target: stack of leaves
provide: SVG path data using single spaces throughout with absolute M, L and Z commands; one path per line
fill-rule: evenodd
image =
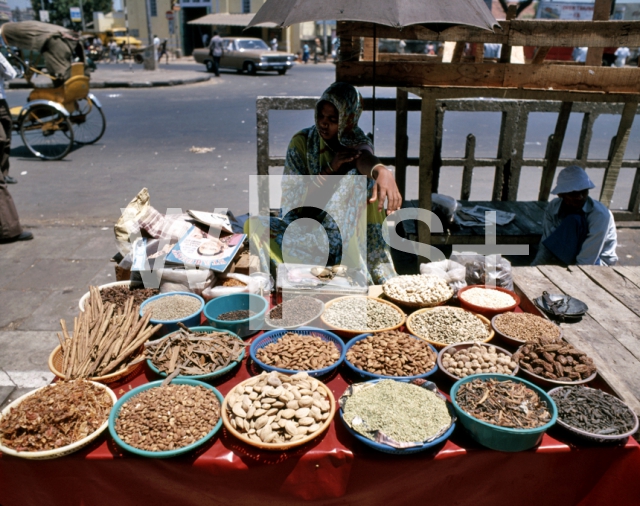
M 246 344 L 234 335 L 224 332 L 193 332 L 180 323 L 181 329 L 160 340 L 147 343 L 146 348 L 147 356 L 158 370 L 169 375 L 179 375 L 193 376 L 213 373 L 226 367 L 233 362 L 237 362 Z
M 139 316 L 139 307 L 134 305 L 134 298 L 130 297 L 124 307 L 116 310 L 116 306 L 111 303 L 103 304 L 98 288 L 90 286 L 90 297 L 85 306 L 85 310 L 74 319 L 73 337 L 69 336 L 65 320 L 61 320 L 62 334 L 57 333 L 61 344 L 63 360 L 62 373 L 66 379 L 89 378 L 103 376 L 120 371 L 144 359 L 140 354 L 140 348 L 162 325 L 149 326 L 150 313 L 141 318 Z

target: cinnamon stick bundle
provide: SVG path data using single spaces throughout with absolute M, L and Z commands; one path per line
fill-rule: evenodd
M 85 305 L 85 310 L 74 319 L 73 333 L 70 337 L 65 320 L 60 320 L 62 332 L 57 334 L 61 345 L 63 360 L 62 373 L 66 379 L 89 378 L 105 375 L 120 371 L 144 359 L 138 350 L 162 325 L 149 326 L 150 312 L 140 319 L 138 306 L 134 304 L 134 296 L 130 297 L 123 309 L 116 310 L 114 304 L 110 303 L 103 304 L 98 287 L 91 286 L 90 296 Z

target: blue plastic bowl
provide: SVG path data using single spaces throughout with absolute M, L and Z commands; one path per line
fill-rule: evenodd
M 242 293 L 218 297 L 209 301 L 204 308 L 204 314 L 209 324 L 218 329 L 228 330 L 243 338 L 253 335 L 264 327 L 264 317 L 269 304 L 265 298 L 254 294 Z M 250 318 L 234 321 L 217 320 L 217 317 L 222 314 L 239 310 L 250 310 L 257 313 Z
M 154 325 L 162 324 L 163 328 L 153 336 L 156 338 L 161 337 L 179 329 L 178 323 L 181 323 L 188 327 L 196 326 L 200 324 L 200 315 L 204 306 L 204 299 L 196 294 L 188 292 L 167 292 L 151 297 L 142 303 L 140 307 L 140 316 L 144 317 L 144 309 L 147 304 L 163 297 L 168 297 L 178 295 L 190 296 L 195 298 L 200 301 L 200 308 L 194 313 L 181 319 L 173 320 L 158 320 L 151 318 L 150 323 Z
M 214 372 L 208 374 L 187 376 L 188 375 L 178 375 L 177 378 L 181 378 L 206 381 L 226 374 L 232 370 L 235 367 L 241 363 L 245 356 L 245 350 L 243 349 L 237 360 L 232 362 L 227 366 Z M 199 326 L 195 327 L 190 327 L 190 330 L 197 332 L 204 332 L 208 333 L 219 332 L 223 332 L 231 335 L 239 339 L 244 346 L 244 344 L 238 336 L 232 332 L 207 326 Z M 147 364 L 151 370 L 159 376 L 166 377 L 167 373 L 159 370 L 153 363 L 151 359 L 147 359 Z
M 123 404 L 136 395 L 146 390 L 158 387 L 162 384 L 162 380 L 158 380 L 138 387 L 128 392 L 121 398 L 117 402 L 112 409 L 108 421 L 108 428 L 112 437 L 118 445 L 125 450 L 140 456 L 154 458 L 168 458 L 178 456 L 189 452 L 199 447 L 212 438 L 219 430 L 222 426 L 222 416 L 218 421 L 211 431 L 201 439 L 187 446 L 173 450 L 161 451 L 156 452 L 143 450 L 131 446 L 123 441 L 118 435 L 115 430 L 115 423 Z M 202 382 L 191 379 L 181 378 L 176 378 L 170 383 L 175 384 L 183 384 L 195 386 L 201 386 L 210 390 L 215 394 L 220 403 L 221 409 L 224 399 L 218 390 L 212 386 Z
M 532 383 L 517 377 L 501 374 L 475 374 L 459 380 L 452 386 L 450 393 L 451 401 L 458 417 L 465 428 L 477 442 L 486 447 L 497 451 L 514 452 L 530 449 L 538 444 L 547 430 L 557 422 L 557 408 L 554 402 L 546 392 Z M 543 426 L 533 429 L 517 429 L 501 427 L 478 420 L 460 408 L 456 400 L 457 392 L 461 385 L 476 379 L 486 380 L 493 379 L 523 383 L 536 392 L 545 403 L 552 415 L 551 420 Z
M 259 360 L 256 355 L 258 350 L 272 343 L 276 342 L 288 332 L 293 332 L 307 336 L 315 336 L 319 337 L 325 341 L 333 342 L 337 347 L 340 352 L 340 357 L 335 363 L 328 367 L 315 370 L 310 370 L 304 371 L 313 377 L 319 377 L 325 375 L 338 368 L 345 358 L 346 350 L 344 342 L 336 335 L 326 330 L 310 327 L 301 327 L 294 330 L 279 329 L 267 332 L 255 339 L 250 347 L 250 356 L 255 363 L 264 370 L 269 371 L 277 371 L 286 374 L 295 374 L 302 371 L 298 370 L 280 368 L 268 365 Z
M 375 379 L 398 379 L 410 381 L 411 380 L 421 378 L 426 378 L 432 375 L 438 370 L 437 361 L 438 351 L 431 344 L 427 343 L 424 340 L 410 334 L 409 335 L 421 342 L 425 342 L 429 347 L 435 353 L 436 359 L 434 362 L 434 367 L 430 370 L 420 375 L 406 376 L 386 376 L 368 372 L 356 367 L 346 358 L 346 354 L 353 345 L 357 342 L 375 334 L 371 333 L 364 333 L 353 338 L 346 344 L 345 357 L 345 363 L 349 369 L 362 378 L 366 380 Z
M 350 427 L 345 421 L 342 406 L 339 410 L 340 418 L 344 426 L 351 435 L 364 444 L 378 451 L 385 453 L 399 455 L 407 455 L 421 452 L 438 445 L 450 437 L 454 430 L 456 425 L 455 418 L 455 412 L 450 402 L 447 402 L 447 407 L 451 416 L 454 421 L 444 434 L 433 440 L 420 446 L 409 448 L 396 448 L 376 442 L 362 435 Z M 391 379 L 396 381 L 409 382 L 409 379 L 389 378 L 382 378 L 370 381 L 367 383 L 376 383 L 384 379 Z

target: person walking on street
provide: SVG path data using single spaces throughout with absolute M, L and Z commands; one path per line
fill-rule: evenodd
M 159 49 L 158 62 L 161 62 L 162 57 L 166 55 L 166 63 L 169 64 L 169 56 L 167 50 L 167 46 L 168 40 L 164 39 L 160 45 Z
M 202 36 L 202 40 L 203 46 L 204 48 L 208 47 L 209 37 L 210 36 L 206 33 L 205 32 Z
M 309 45 L 305 43 L 303 47 L 303 51 L 302 60 L 306 65 L 308 63 L 310 56 L 310 50 Z
M 275 36 L 271 41 L 271 50 L 274 51 L 278 51 L 278 40 Z
M 320 39 L 316 38 L 315 40 L 314 57 L 314 64 L 320 63 L 319 62 L 319 58 L 323 51 Z
M 221 58 L 224 52 L 223 41 L 219 35 L 217 31 L 214 31 L 209 47 L 210 51 L 210 55 L 212 56 L 214 64 L 214 71 L 216 76 L 219 77 L 220 73 L 219 71 Z
M 10 111 L 6 99 L 4 87 L 4 81 L 16 78 L 16 72 L 0 52 L 0 243 L 5 243 L 33 239 L 33 233 L 23 230 L 20 224 L 16 208 L 12 198 L 7 188 L 7 182 L 17 182 L 8 175 L 11 144 L 12 121 Z

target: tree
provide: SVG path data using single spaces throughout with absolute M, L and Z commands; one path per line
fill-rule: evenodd
M 51 23 L 63 26 L 80 31 L 82 26 L 81 23 L 71 23 L 70 16 L 70 7 L 80 7 L 80 0 L 31 0 L 31 5 L 39 21 L 39 13 L 44 3 L 44 9 L 49 11 L 49 20 Z M 82 0 L 83 13 L 85 24 L 92 22 L 93 18 L 93 12 L 102 12 L 106 13 L 112 11 L 112 0 Z

